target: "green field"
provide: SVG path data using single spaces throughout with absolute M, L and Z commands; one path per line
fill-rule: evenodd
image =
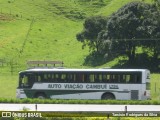
M 160 74 L 152 74 L 151 77 L 151 96 L 153 100 L 159 100 L 160 102 Z
M 90 53 L 87 47 L 82 51 L 82 44 L 76 40 L 76 33 L 83 31 L 83 23 L 85 18 L 96 15 L 100 15 L 107 16 L 111 14 L 125 4 L 134 0 L 102 0 L 103 2 L 99 0 L 47 0 L 7 0 L 0 0 L 1 9 L 0 10 L 0 92 L 1 90 L 0 98 L 15 98 L 16 89 L 18 82 L 18 72 L 22 70 L 26 69 L 26 62 L 29 60 L 60 60 L 64 62 L 64 66 L 70 68 L 90 68 L 94 66 L 84 66 L 85 59 Z M 152 73 L 151 78 L 151 93 L 153 100 L 160 100 L 160 81 L 159 83 L 160 74 L 156 74 Z M 95 68 L 111 67 L 118 62 L 118 58 L 114 59 L 114 60 L 98 66 Z M 143 0 L 146 2 L 152 2 L 152 0 Z M 142 0 L 135 0 L 138 1 Z

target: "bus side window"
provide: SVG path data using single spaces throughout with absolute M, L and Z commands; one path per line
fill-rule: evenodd
M 137 83 L 138 82 L 137 79 L 137 75 L 135 74 L 131 74 L 130 83 Z
M 139 75 L 135 75 L 135 83 L 141 83 L 141 80 Z
M 48 80 L 47 74 L 44 74 L 43 79 L 44 82 L 47 82 Z
M 85 82 L 84 81 L 84 74 L 80 73 L 79 75 L 77 72 L 76 77 L 76 82 L 79 83 Z
M 114 81 L 110 80 L 112 79 L 112 75 L 108 74 L 109 75 L 105 75 L 106 77 L 105 76 L 106 80 L 105 82 L 109 83 Z
M 50 83 L 52 81 L 52 77 L 51 74 L 49 74 L 48 73 L 47 78 Z
M 53 73 L 51 75 L 51 82 L 55 82 L 55 77 Z
M 59 80 L 59 74 L 55 74 L 54 77 L 54 82 L 58 82 Z
M 90 74 L 89 77 L 90 82 L 94 82 L 94 74 Z
M 99 82 L 102 82 L 102 74 L 99 74 Z
M 67 80 L 66 75 L 66 74 L 61 74 L 61 82 L 66 82 L 66 78 Z
M 130 83 L 130 75 L 126 75 L 126 83 Z
M 112 83 L 116 82 L 115 77 L 115 75 L 111 74 L 113 75 L 110 75 L 111 82 L 114 82 Z
M 88 74 L 84 74 L 84 83 L 88 83 L 89 81 L 89 75 Z
M 74 78 L 73 74 L 68 74 L 67 77 L 67 82 L 69 83 L 74 82 Z
M 41 82 L 41 77 L 42 76 L 38 75 L 38 82 Z
M 112 80 L 111 81 L 115 83 L 120 83 L 120 76 L 116 74 L 112 74 L 114 75 L 110 75 L 112 76 Z
M 94 78 L 95 76 L 95 81 L 93 82 L 99 83 L 100 81 L 99 76 L 100 75 L 96 74 L 95 74 Z
M 116 75 L 116 82 L 121 83 L 121 76 L 120 75 Z
M 107 82 L 107 75 L 103 74 L 102 77 L 102 82 Z
M 122 75 L 122 83 L 126 83 L 125 76 L 126 75 Z
M 82 83 L 86 82 L 85 81 L 85 74 L 82 74 Z
M 73 74 L 72 79 L 73 82 L 77 81 L 76 80 L 76 74 Z
M 129 83 L 129 79 L 130 80 L 128 76 L 129 75 L 123 75 L 122 80 L 123 83 Z

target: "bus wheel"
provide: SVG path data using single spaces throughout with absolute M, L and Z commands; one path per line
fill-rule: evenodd
M 111 93 L 104 93 L 101 98 L 103 100 L 110 100 L 108 99 L 113 100 L 115 99 L 115 96 Z
M 37 98 L 41 99 L 45 99 L 46 97 L 47 96 L 43 93 L 38 93 L 34 96 Z

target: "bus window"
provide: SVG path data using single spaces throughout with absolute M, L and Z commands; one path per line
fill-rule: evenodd
M 73 74 L 73 75 L 72 79 L 74 83 L 76 80 L 76 74 Z
M 41 76 L 38 75 L 38 79 L 37 77 L 38 82 L 41 82 Z
M 129 83 L 130 81 L 130 75 L 126 75 L 126 83 Z
M 103 74 L 102 77 L 102 82 L 107 82 L 107 75 Z
M 105 83 L 110 83 L 111 75 L 107 74 L 103 74 L 102 77 L 102 81 Z
M 67 76 L 67 81 L 68 83 L 75 82 L 75 74 L 73 74 L 69 73 Z
M 130 81 L 130 75 L 123 75 L 123 83 L 129 83 Z
M 86 80 L 84 80 L 84 74 L 83 73 L 79 73 L 79 75 L 77 72 L 76 77 L 76 82 L 79 83 L 86 82 Z
M 51 75 L 51 82 L 54 82 L 52 83 L 56 82 L 55 79 L 55 74 L 53 72 Z
M 102 82 L 102 74 L 99 74 L 99 82 Z
M 107 76 L 106 74 L 106 81 L 107 83 L 114 82 L 110 79 L 112 79 L 112 75 L 108 74 Z
M 115 81 L 115 75 L 110 75 L 110 79 L 113 84 Z
M 94 82 L 94 74 L 90 74 L 89 77 L 90 82 Z
M 25 74 L 22 78 L 22 82 L 21 86 L 24 87 L 28 87 L 29 86 L 28 83 L 28 78 Z
M 51 74 L 47 74 L 47 77 L 48 81 L 52 82 L 50 81 L 52 81 L 52 77 Z
M 43 77 L 43 81 L 45 82 L 49 81 L 48 80 L 47 74 L 44 74 Z
M 130 83 L 141 83 L 141 81 L 140 78 L 141 80 L 140 75 L 136 74 L 131 74 L 130 77 Z
M 99 83 L 100 82 L 100 78 L 98 77 L 101 77 L 97 74 L 95 74 L 94 77 L 95 77 L 95 81 L 93 82 Z
M 135 75 L 135 83 L 141 83 L 141 80 L 140 75 Z
M 67 77 L 67 82 L 73 82 L 73 75 L 72 74 L 68 74 Z
M 82 82 L 86 83 L 90 82 L 89 79 L 89 74 L 86 74 L 85 72 L 83 79 L 84 77 L 84 81 Z
M 120 75 L 114 74 L 112 75 L 111 76 L 111 82 L 118 83 L 122 82 L 120 80 Z
M 55 74 L 54 77 L 54 82 L 58 82 L 59 80 L 59 74 Z
M 116 82 L 121 83 L 121 76 L 120 75 L 116 75 L 116 79 L 115 77 L 116 81 Z
M 106 79 L 109 81 L 111 76 L 110 75 L 106 75 Z
M 61 82 L 66 82 L 66 77 L 67 79 L 66 74 L 61 74 L 61 80 L 60 78 Z

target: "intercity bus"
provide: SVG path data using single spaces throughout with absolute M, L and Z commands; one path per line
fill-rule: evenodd
M 150 99 L 150 71 L 146 69 L 71 69 L 45 68 L 32 68 L 34 69 L 30 69 L 19 72 L 19 83 L 17 89 L 17 93 L 16 91 L 17 98 L 38 98 L 45 99 L 43 98 L 62 99 L 102 99 L 102 100 L 106 99 L 129 100 L 143 100 Z

